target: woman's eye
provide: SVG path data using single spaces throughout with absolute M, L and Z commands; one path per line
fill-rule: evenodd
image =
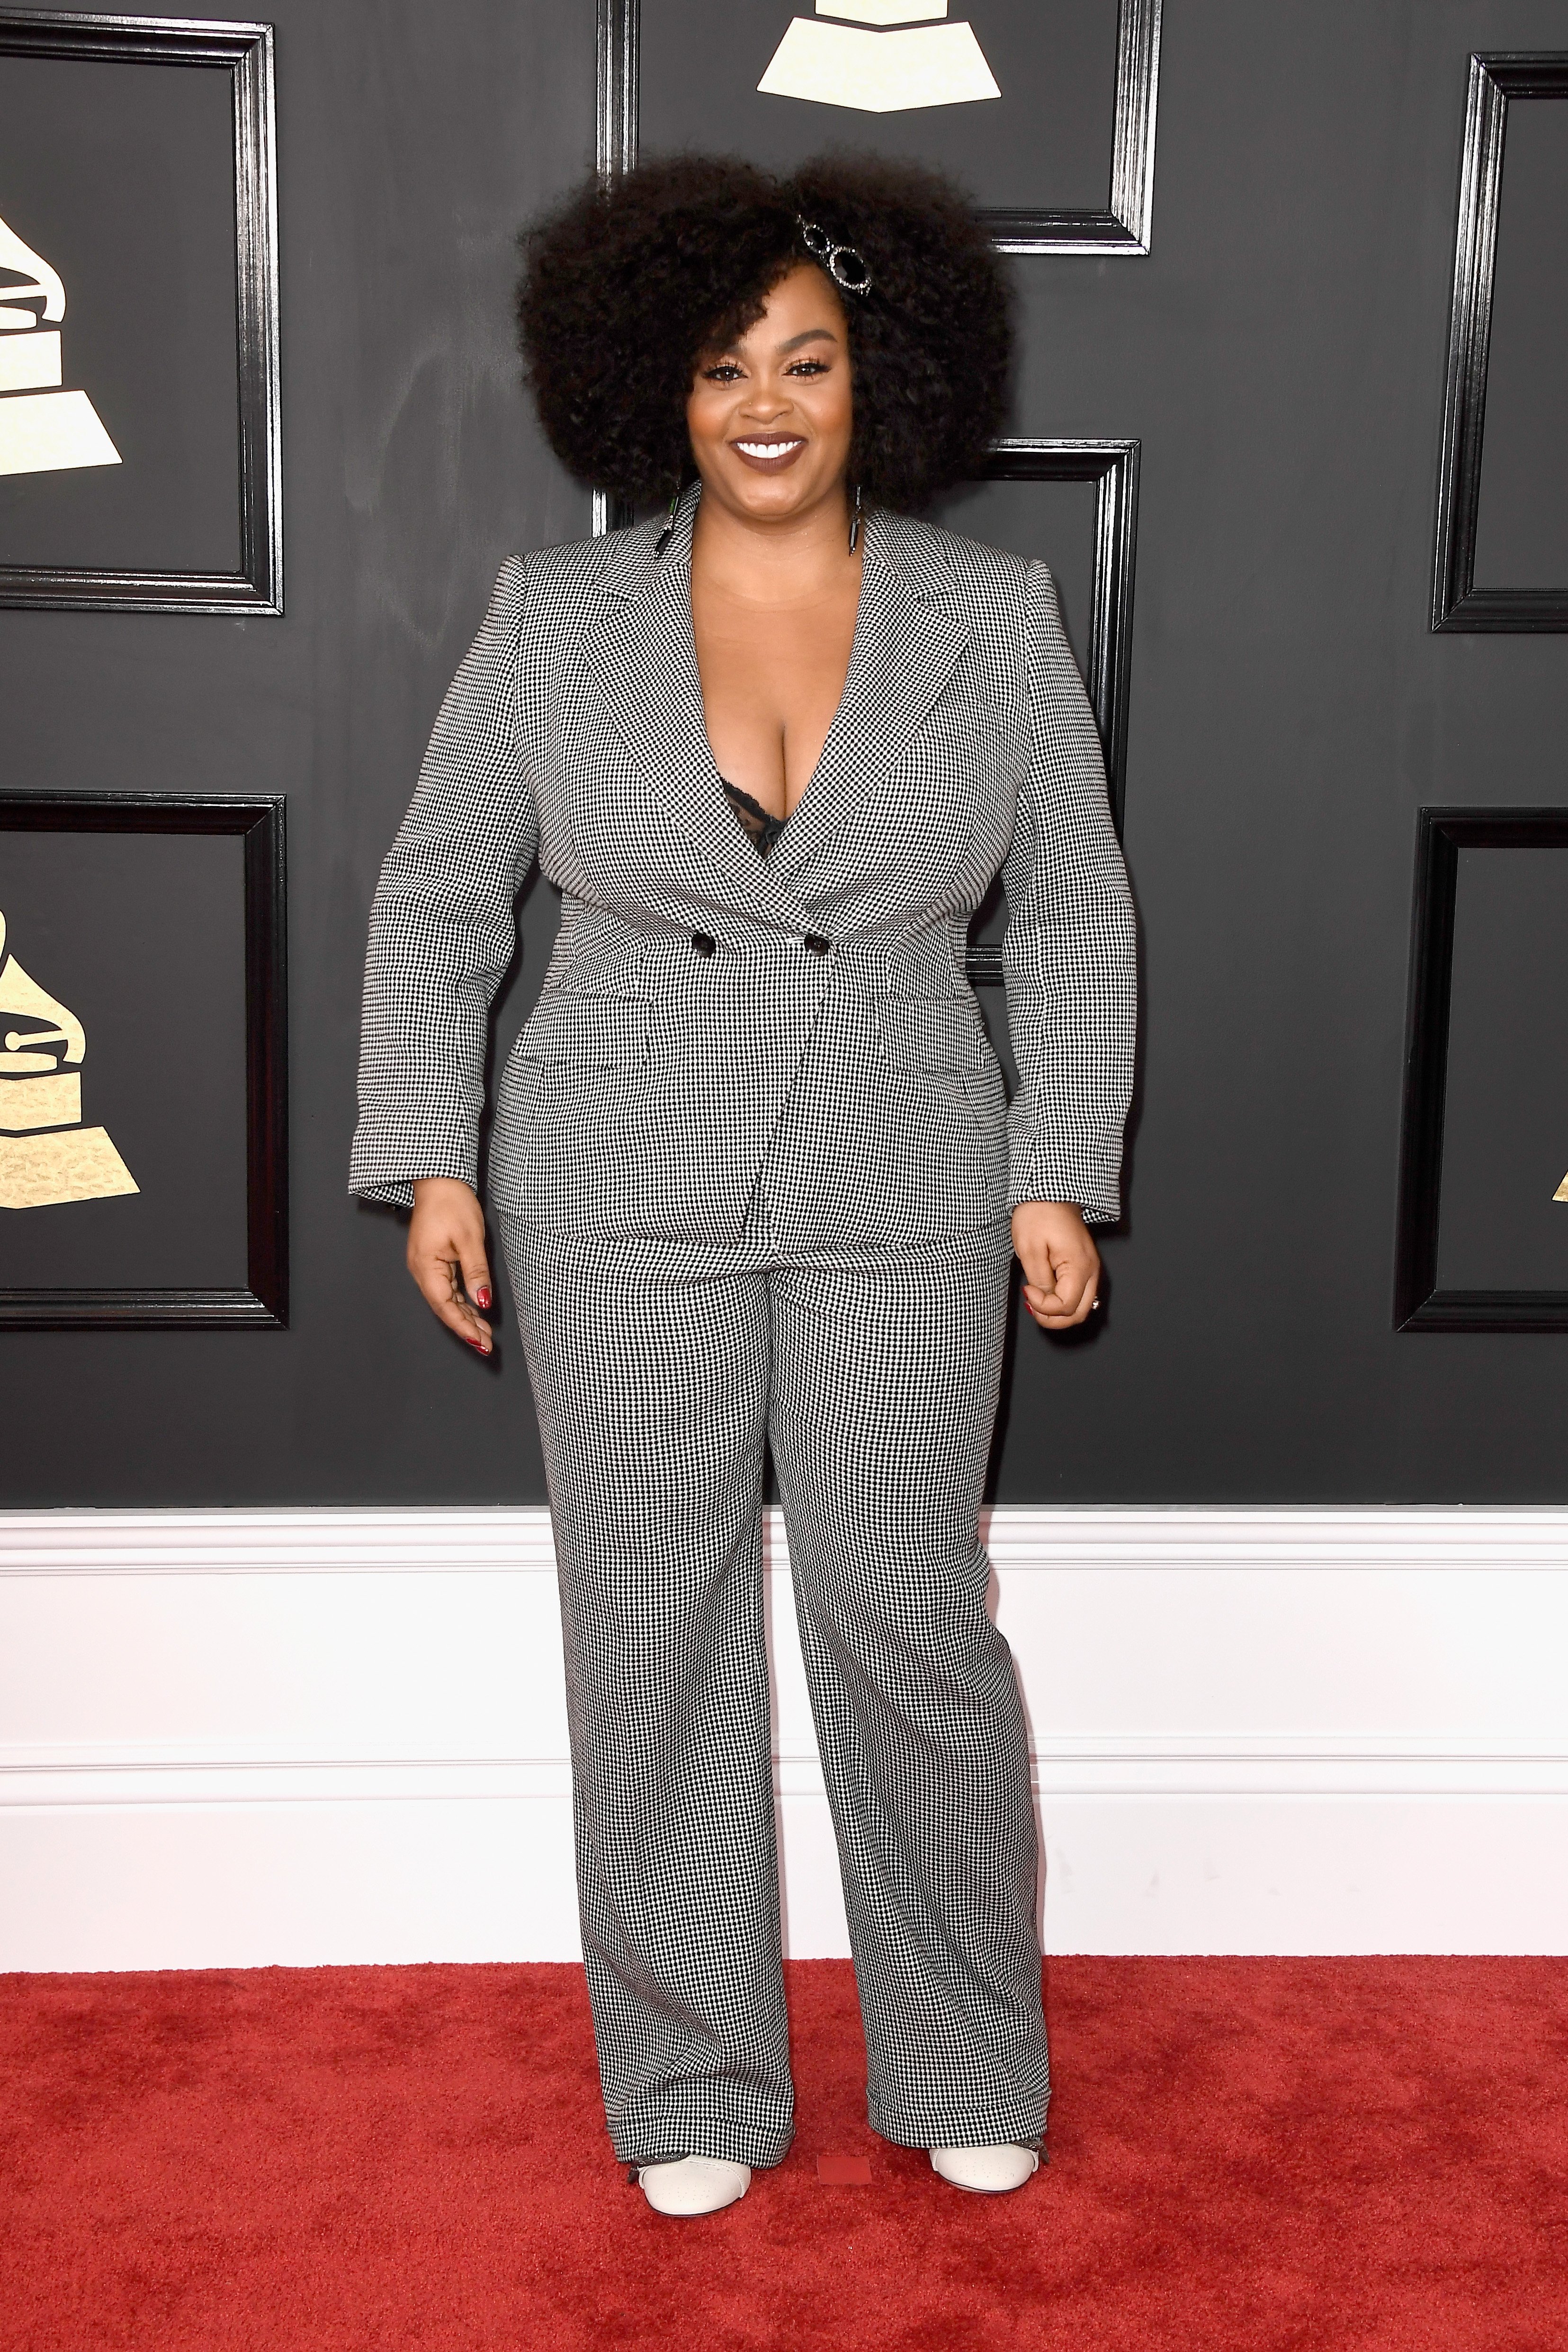
M 716 383 L 732 383 L 740 379 L 743 371 L 732 363 L 725 362 L 704 371 L 705 380 Z
M 827 372 L 826 363 L 817 360 L 804 360 L 792 364 L 787 372 L 791 374 L 809 375 L 817 375 Z

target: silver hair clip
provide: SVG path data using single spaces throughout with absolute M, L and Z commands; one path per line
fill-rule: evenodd
M 839 288 L 861 296 L 871 292 L 874 282 L 863 256 L 853 247 L 835 243 L 821 225 L 806 221 L 801 215 L 796 215 L 802 243 L 810 256 L 825 268 Z

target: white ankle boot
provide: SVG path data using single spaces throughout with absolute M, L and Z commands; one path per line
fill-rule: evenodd
M 1038 2169 L 1040 2158 L 1034 2149 L 1016 2145 L 930 2149 L 931 2165 L 940 2177 L 960 2189 L 989 2195 L 1019 2189 Z
M 639 2168 L 639 2183 L 650 2206 L 662 2215 L 689 2217 L 717 2211 L 745 2195 L 751 2179 L 751 2168 L 739 2163 L 695 2156 Z

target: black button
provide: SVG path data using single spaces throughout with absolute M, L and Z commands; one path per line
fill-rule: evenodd
M 820 935 L 806 935 L 803 943 L 806 949 L 814 954 L 822 955 L 831 951 L 831 941 Z
M 692 946 L 698 954 L 705 957 L 711 957 L 716 951 L 716 940 L 709 935 L 701 931 L 692 934 Z

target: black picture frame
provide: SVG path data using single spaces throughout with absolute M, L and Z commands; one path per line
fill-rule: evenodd
M 998 249 L 1010 254 L 1147 255 L 1151 238 L 1162 0 L 1120 0 L 1110 205 L 1106 210 L 1042 208 L 982 212 Z M 612 178 L 636 161 L 639 141 L 640 0 L 597 0 L 598 164 L 601 175 Z
M 994 481 L 1091 481 L 1096 485 L 1095 551 L 1085 680 L 1102 738 L 1113 817 L 1120 832 L 1124 814 L 1141 444 L 1137 439 L 1098 437 L 1011 437 L 997 442 L 984 478 Z
M 1477 589 L 1474 583 L 1493 290 L 1508 111 L 1514 100 L 1568 100 L 1568 52 L 1472 53 L 1459 185 L 1438 486 L 1431 627 L 1436 632 L 1546 633 L 1568 630 L 1568 588 L 1544 590 Z
M 1096 485 L 1095 546 L 1085 680 L 1102 740 L 1113 820 L 1120 833 L 1124 814 L 1141 443 L 1137 440 L 1103 437 L 1019 437 L 998 442 L 984 476 L 993 481 L 1091 481 Z M 971 984 L 999 984 L 1004 977 L 999 946 L 972 946 L 965 961 Z
M 213 798 L 172 793 L 55 793 L 0 790 L 0 835 L 8 831 L 221 835 L 241 838 L 244 860 L 246 1097 L 246 1286 L 230 1288 L 0 1288 L 0 1328 L 28 1329 L 186 1328 L 286 1328 L 287 1318 L 287 926 L 285 796 Z
M 226 68 L 231 79 L 234 138 L 241 566 L 236 573 L 0 564 L 0 607 L 278 615 L 283 609 L 275 74 L 273 28 L 267 23 L 227 23 L 0 8 L 0 55 Z
M 1568 847 L 1568 808 L 1465 809 L 1427 807 L 1418 817 L 1400 1166 L 1394 1321 L 1398 1331 L 1485 1332 L 1568 1331 L 1568 1290 L 1442 1290 L 1437 1287 L 1438 1242 L 1458 854 L 1464 848 Z

